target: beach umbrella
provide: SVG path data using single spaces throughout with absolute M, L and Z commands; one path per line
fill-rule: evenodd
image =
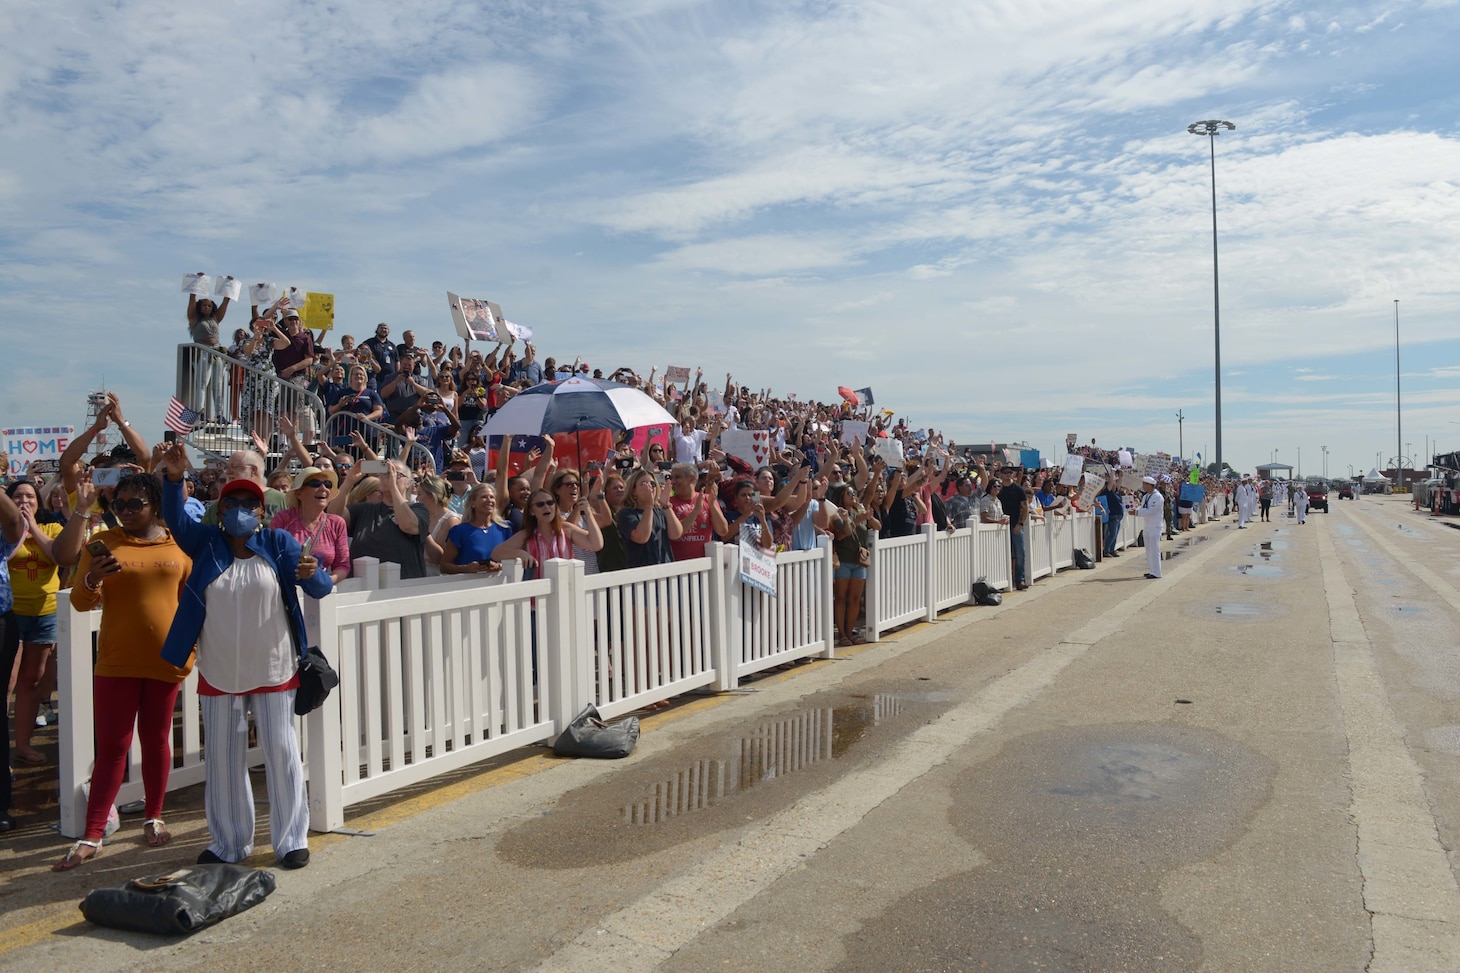
M 855 407 L 860 404 L 859 396 L 856 392 L 845 386 L 839 386 L 837 390 L 840 396 L 849 404 Z
M 639 390 L 614 381 L 577 376 L 558 382 L 544 382 L 520 392 L 499 409 L 485 424 L 481 433 L 484 437 L 576 433 L 592 430 L 622 431 L 650 425 L 672 426 L 677 422 L 661 405 Z

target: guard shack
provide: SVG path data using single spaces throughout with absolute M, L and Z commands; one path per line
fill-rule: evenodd
M 1255 468 L 1259 479 L 1266 480 L 1280 479 L 1285 480 L 1291 480 L 1294 468 L 1289 465 L 1277 463 L 1261 464 Z

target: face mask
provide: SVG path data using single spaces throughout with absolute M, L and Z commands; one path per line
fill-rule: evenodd
M 234 508 L 225 512 L 222 517 L 222 528 L 229 535 L 236 538 L 245 538 L 256 532 L 259 526 L 259 517 L 256 513 L 239 508 Z

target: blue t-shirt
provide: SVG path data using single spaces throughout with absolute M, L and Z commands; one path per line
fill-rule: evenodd
M 792 535 L 792 551 L 805 551 L 814 549 L 817 545 L 814 517 L 819 509 L 820 501 L 812 499 L 804 515 L 794 528 Z
M 459 565 L 489 561 L 493 552 L 497 546 L 512 536 L 511 528 L 497 524 L 493 524 L 485 528 L 478 527 L 469 523 L 459 523 L 448 532 L 447 539 L 456 546 L 458 553 L 453 563 Z
M 19 543 L 12 543 L 4 539 L 3 535 L 0 535 L 0 615 L 13 609 L 13 593 L 10 582 L 8 563 L 11 556 L 19 546 Z

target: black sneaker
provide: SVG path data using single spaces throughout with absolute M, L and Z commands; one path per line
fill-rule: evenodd
M 198 856 L 196 860 L 196 864 L 225 864 L 224 860 L 208 849 L 204 849 Z
M 306 848 L 300 848 L 285 854 L 281 860 L 282 867 L 289 869 L 299 869 L 307 866 L 310 859 L 310 851 Z

